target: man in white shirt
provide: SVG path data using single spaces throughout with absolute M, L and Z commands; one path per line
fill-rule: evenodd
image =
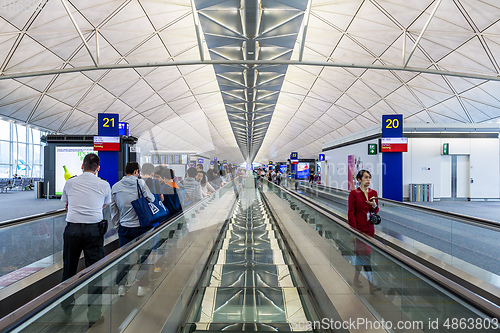
M 111 189 L 109 184 L 95 175 L 99 170 L 99 157 L 95 154 L 91 153 L 86 155 L 83 161 L 82 168 L 83 172 L 80 176 L 70 178 L 64 185 L 61 201 L 66 202 L 67 218 L 66 216 L 67 225 L 65 228 L 63 236 L 64 241 L 63 252 L 63 274 L 62 281 L 68 279 L 76 274 L 81 253 L 83 250 L 86 267 L 90 266 L 104 257 L 104 234 L 101 234 L 101 222 L 103 219 L 103 214 L 102 210 L 111 202 Z M 90 324 L 94 322 L 100 317 L 100 310 L 93 307 L 89 307 L 88 316 Z M 72 296 L 62 305 L 67 315 L 71 314 L 72 308 Z M 94 312 L 90 309 L 99 310 Z M 93 293 L 89 289 L 89 294 Z

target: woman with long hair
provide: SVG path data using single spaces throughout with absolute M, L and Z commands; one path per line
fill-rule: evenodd
M 371 216 L 379 212 L 378 201 L 378 196 L 377 191 L 369 188 L 371 181 L 371 173 L 366 170 L 360 170 L 356 176 L 356 178 L 359 183 L 359 187 L 351 191 L 348 198 L 348 217 L 349 225 L 354 229 L 371 237 L 374 237 L 375 230 L 373 225 L 370 220 Z M 356 256 L 354 283 L 355 286 L 361 288 L 363 285 L 359 278 L 362 267 L 370 284 L 370 292 L 374 292 L 381 289 L 374 285 L 371 263 L 371 246 L 354 237 L 354 249 Z

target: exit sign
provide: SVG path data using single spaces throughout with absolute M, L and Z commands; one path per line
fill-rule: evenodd
M 445 143 L 444 142 L 443 147 L 442 155 L 449 155 L 449 143 Z
M 377 155 L 377 144 L 368 144 L 368 155 Z

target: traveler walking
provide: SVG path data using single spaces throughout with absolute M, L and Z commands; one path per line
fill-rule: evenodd
M 142 227 L 138 217 L 131 203 L 139 198 L 138 187 L 140 188 L 146 198 L 149 202 L 154 202 L 155 198 L 149 189 L 144 180 L 138 178 L 140 174 L 139 164 L 136 162 L 128 162 L 125 168 L 126 175 L 112 187 L 111 191 L 112 195 L 111 209 L 111 213 L 113 224 L 118 227 L 119 247 L 122 247 L 131 241 L 148 231 L 151 227 Z M 116 281 L 119 286 L 118 295 L 123 296 L 126 290 L 124 278 L 130 269 L 130 265 L 125 265 L 120 271 L 117 277 Z M 143 296 L 146 294 L 149 283 L 149 276 L 144 276 L 139 280 L 138 295 Z M 144 253 L 138 262 L 142 265 L 147 259 L 149 253 Z M 143 272 L 146 275 L 148 275 L 149 267 Z
M 68 179 L 64 186 L 61 199 L 66 205 L 67 215 L 66 219 L 67 223 L 63 236 L 64 243 L 63 248 L 63 271 L 62 282 L 77 274 L 76 273 L 81 253 L 83 250 L 86 267 L 90 266 L 104 257 L 104 235 L 107 225 L 103 220 L 103 210 L 111 201 L 111 190 L 108 183 L 95 175 L 99 170 L 99 158 L 96 154 L 90 153 L 85 156 L 82 165 L 83 174 Z M 97 286 L 101 281 L 96 281 L 88 287 L 88 303 L 89 307 L 87 315 L 90 326 L 97 321 L 102 321 L 100 305 L 94 304 L 101 293 L 101 288 Z M 75 298 L 71 296 L 61 303 L 62 307 L 66 315 L 71 315 Z

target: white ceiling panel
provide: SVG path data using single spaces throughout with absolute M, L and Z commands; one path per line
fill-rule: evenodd
M 302 57 L 305 62 L 321 62 L 323 65 L 259 66 L 255 83 L 269 81 L 253 88 L 252 66 L 215 66 L 202 63 L 190 0 L 66 1 L 98 65 L 126 64 L 128 69 L 99 70 L 37 76 L 43 71 L 95 65 L 60 1 L 44 1 L 44 7 L 32 7 L 24 11 L 1 11 L 0 16 L 0 75 L 36 74 L 30 77 L 0 80 L 0 116 L 67 134 L 91 134 L 96 131 L 96 117 L 99 112 L 120 113 L 121 119 L 130 121 L 132 134 L 139 136 L 142 147 L 152 147 L 150 132 L 161 141 L 154 144 L 162 149 L 191 150 L 217 152 L 218 157 L 241 162 L 249 156 L 259 161 L 285 160 L 291 151 L 299 151 L 303 157 L 315 157 L 322 143 L 380 123 L 382 114 L 401 113 L 408 122 L 486 122 L 500 118 L 499 82 L 495 81 L 500 73 L 500 5 L 494 0 L 442 1 L 408 64 L 412 71 L 403 71 L 403 65 L 436 4 L 436 0 L 313 0 Z M 265 2 L 259 35 L 253 39 L 247 26 L 243 27 L 239 1 L 195 0 L 196 16 L 202 21 L 201 46 L 205 60 L 215 59 L 242 60 L 247 59 L 298 60 L 301 55 L 300 43 L 306 0 Z M 265 136 L 258 150 L 238 145 L 233 129 L 252 127 L 265 129 Z M 194 65 L 142 68 L 133 69 L 134 65 L 167 61 L 194 61 Z M 459 72 L 471 77 L 457 77 L 420 73 L 421 69 Z M 393 66 L 400 70 L 365 69 L 372 64 Z M 325 61 L 354 65 L 349 68 L 323 66 Z M 253 96 L 257 96 L 256 109 L 266 108 L 266 113 L 251 113 Z M 250 40 L 259 42 L 254 50 Z M 479 78 L 481 74 L 493 79 Z M 255 95 L 247 93 L 256 88 Z M 245 156 L 244 149 L 252 152 Z

